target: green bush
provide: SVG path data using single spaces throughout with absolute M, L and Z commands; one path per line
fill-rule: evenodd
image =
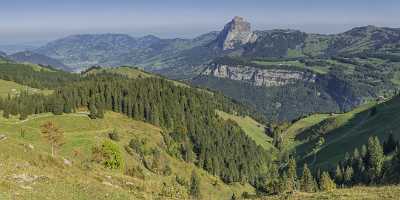
M 93 156 L 93 160 L 102 164 L 107 168 L 114 169 L 119 169 L 123 164 L 123 159 L 119 146 L 110 140 L 105 140 L 100 147 L 95 146 L 92 150 Z

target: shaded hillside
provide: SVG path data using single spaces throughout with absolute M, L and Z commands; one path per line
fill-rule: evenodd
M 399 77 L 400 63 L 389 58 L 355 57 L 334 57 L 330 59 L 312 59 L 308 58 L 298 59 L 252 59 L 223 57 L 215 60 L 206 66 L 201 75 L 189 81 L 193 84 L 222 92 L 238 101 L 248 104 L 262 111 L 267 118 L 277 120 L 292 120 L 312 113 L 347 112 L 364 102 L 382 95 L 391 96 L 400 86 L 398 81 Z
M 377 136 L 381 142 L 386 141 L 389 135 L 393 134 L 397 140 L 400 136 L 397 134 L 398 128 L 397 124 L 398 120 L 397 114 L 400 110 L 399 95 L 390 100 L 378 104 L 370 103 L 362 106 L 350 112 L 342 114 L 326 115 L 313 115 L 294 123 L 285 133 L 284 137 L 288 138 L 289 145 L 295 149 L 300 162 L 306 162 L 315 167 L 333 168 L 340 161 L 344 159 L 346 153 L 352 153 L 355 148 L 359 149 L 368 142 L 368 137 Z M 302 121 L 309 119 L 315 118 L 314 122 L 308 125 L 304 126 Z M 322 140 L 323 144 L 317 144 Z
M 39 64 L 40 65 L 49 66 L 66 71 L 70 71 L 73 70 L 69 67 L 68 67 L 61 62 L 55 59 L 42 55 L 33 52 L 27 51 L 23 51 L 25 52 L 20 52 L 10 55 L 9 58 L 16 62 L 25 63 Z

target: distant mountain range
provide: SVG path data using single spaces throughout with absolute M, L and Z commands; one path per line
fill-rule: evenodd
M 162 39 L 152 35 L 141 37 L 134 37 L 123 34 L 97 34 L 75 35 L 59 39 L 31 51 L 14 54 L 8 57 L 12 60 L 53 66 L 67 71 L 82 71 L 92 66 L 114 67 L 127 65 L 134 66 L 175 79 L 187 80 L 193 84 L 220 91 L 235 99 L 260 109 L 269 119 L 290 120 L 316 112 L 339 112 L 346 111 L 368 100 L 387 93 L 392 93 L 398 89 L 400 84 L 400 29 L 368 26 L 354 28 L 343 33 L 330 35 L 305 33 L 298 30 L 281 29 L 260 31 L 251 29 L 251 24 L 241 17 L 235 17 L 223 27 L 221 31 L 210 32 L 191 39 Z
M 194 76 L 202 71 L 201 65 L 223 55 L 235 56 L 273 58 L 314 57 L 321 57 L 342 54 L 351 54 L 376 51 L 394 53 L 399 47 L 400 29 L 388 28 L 382 28 L 371 26 L 359 27 L 340 34 L 332 35 L 310 34 L 295 30 L 284 30 L 252 31 L 250 24 L 240 17 L 236 17 L 227 24 L 222 31 L 207 33 L 193 39 L 163 39 L 150 35 L 138 38 L 123 34 L 102 34 L 74 35 L 51 42 L 46 45 L 34 50 L 34 52 L 56 59 L 75 70 L 80 70 L 94 65 L 109 66 L 134 65 L 151 71 L 155 71 L 176 78 L 185 78 Z
M 68 70 L 80 71 L 91 66 L 98 65 L 109 67 L 125 65 L 134 65 L 150 71 L 155 71 L 173 78 L 185 78 L 197 76 L 203 70 L 202 65 L 218 57 L 225 56 L 238 56 L 252 58 L 283 58 L 306 57 L 324 57 L 342 54 L 352 54 L 364 52 L 378 52 L 396 53 L 400 45 L 400 29 L 388 28 L 382 28 L 371 26 L 359 27 L 343 33 L 330 35 L 310 34 L 295 30 L 283 30 L 251 31 L 251 24 L 240 17 L 236 17 L 225 26 L 222 31 L 206 33 L 192 39 L 162 39 L 152 35 L 137 38 L 122 34 L 97 34 L 75 35 L 53 41 L 41 47 L 30 50 L 36 53 L 58 60 L 66 66 Z M 57 67 L 64 68 L 59 63 Z
M 73 71 L 69 67 L 65 65 L 61 62 L 55 59 L 51 58 L 47 56 L 32 52 L 28 51 L 23 51 L 25 52 L 21 52 L 13 54 L 8 56 L 8 58 L 15 61 L 24 63 L 24 62 L 36 64 L 44 65 L 53 67 L 58 69 L 62 69 L 68 71 Z

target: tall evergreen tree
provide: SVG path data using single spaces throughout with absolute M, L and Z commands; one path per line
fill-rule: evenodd
M 296 162 L 294 158 L 292 156 L 289 160 L 287 168 L 287 186 L 289 191 L 295 191 L 297 188 L 297 171 Z
M 88 106 L 89 108 L 89 117 L 92 119 L 96 119 L 98 114 L 98 111 L 95 104 L 95 101 L 92 99 L 89 104 Z
M 194 171 L 192 171 L 191 179 L 190 184 L 190 190 L 189 192 L 191 196 L 195 199 L 201 199 L 200 184 L 200 178 L 196 172 Z
M 311 172 L 308 167 L 307 164 L 304 164 L 302 178 L 301 176 L 300 185 L 300 190 L 306 192 L 314 192 L 315 190 L 315 181 L 311 173 Z
M 366 158 L 367 164 L 366 166 L 368 175 L 369 183 L 378 183 L 381 175 L 384 159 L 383 149 L 378 138 L 376 137 L 372 137 L 368 139 L 367 153 Z
M 335 189 L 336 188 L 336 184 L 334 182 L 331 178 L 328 172 L 323 172 L 321 176 L 320 184 L 319 186 L 321 191 L 331 191 Z
M 344 179 L 342 170 L 339 164 L 338 164 L 336 168 L 335 175 L 335 180 L 336 182 L 340 187 L 343 183 Z
M 346 186 L 351 186 L 352 184 L 352 180 L 354 172 L 353 168 L 351 166 L 347 166 L 347 167 L 344 172 L 343 177 L 344 184 L 348 185 Z

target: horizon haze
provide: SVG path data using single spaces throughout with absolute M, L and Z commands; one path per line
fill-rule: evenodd
M 0 9 L 0 23 L 3 27 L 0 31 L 0 45 L 21 44 L 43 44 L 51 40 L 75 34 L 120 33 L 128 34 L 136 37 L 150 34 L 163 38 L 191 38 L 207 32 L 220 30 L 233 16 L 241 16 L 251 23 L 254 30 L 285 29 L 297 29 L 305 32 L 326 34 L 342 32 L 354 27 L 369 25 L 392 27 L 399 27 L 400 23 L 396 20 L 400 15 L 397 11 L 400 6 L 400 2 L 389 0 L 384 3 L 372 0 L 368 1 L 355 0 L 350 2 L 342 0 L 333 2 L 311 1 L 264 1 L 256 0 L 245 2 L 223 0 L 216 2 L 208 0 L 199 2 L 193 1 L 174 0 L 167 3 L 162 1 L 134 1 L 120 0 L 111 2 L 103 0 L 97 1 L 90 0 L 82 2 L 76 0 L 55 2 L 48 0 L 29 1 L 25 0 L 5 0 Z

